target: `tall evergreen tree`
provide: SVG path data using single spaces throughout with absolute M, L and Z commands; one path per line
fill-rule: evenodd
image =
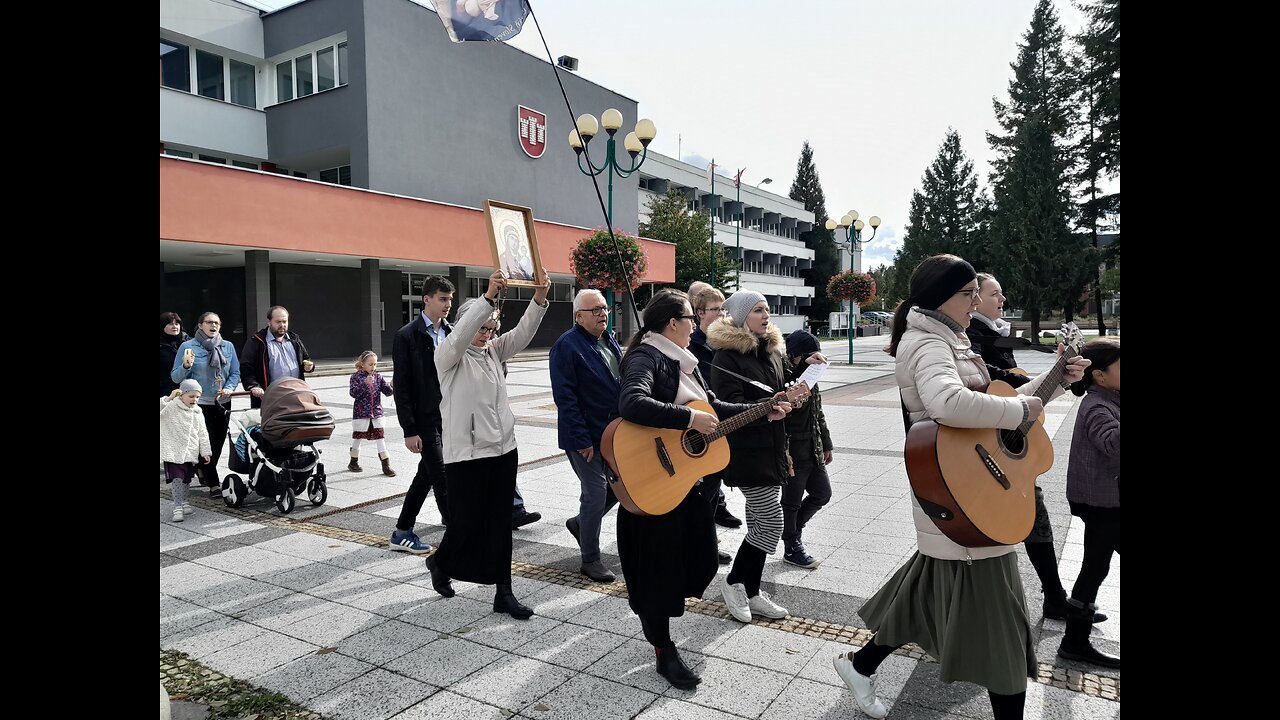
M 985 203 L 977 188 L 977 178 L 972 163 L 962 151 L 960 135 L 953 129 L 949 129 L 937 156 L 923 175 L 921 189 L 914 191 L 909 211 L 908 225 L 902 246 L 894 257 L 894 282 L 897 287 L 905 289 L 916 266 L 927 257 L 941 253 L 951 253 L 962 257 L 978 268 L 986 267 L 985 230 L 982 226 L 982 213 Z
M 1088 125 L 1082 141 L 1081 183 L 1087 187 L 1087 197 L 1080 207 L 1081 220 L 1092 247 L 1097 251 L 1099 225 L 1106 224 L 1117 227 L 1120 208 L 1120 193 L 1100 194 L 1098 184 L 1104 178 L 1117 178 L 1120 173 L 1120 37 L 1119 0 L 1096 0 L 1091 4 L 1080 4 L 1080 8 L 1089 19 L 1089 25 L 1076 39 L 1082 51 L 1085 70 L 1082 83 L 1088 110 Z M 1102 307 L 1105 282 L 1101 264 L 1093 278 L 1096 319 L 1100 334 L 1107 333 Z M 1107 223 L 1107 217 L 1117 218 L 1117 223 Z
M 992 174 L 994 208 L 990 233 L 989 259 L 1013 306 L 1023 308 L 1037 335 L 1043 310 L 1074 307 L 1084 289 L 1081 263 L 1097 263 L 1096 256 L 1079 235 L 1072 233 L 1069 225 L 1075 210 L 1072 201 L 1073 138 L 1078 81 L 1064 50 L 1064 33 L 1050 0 L 1040 0 L 1021 44 L 1009 89 L 1009 103 L 994 101 L 996 117 L 1004 133 L 986 136 L 997 153 Z
M 806 313 L 812 321 L 826 322 L 830 313 L 839 309 L 839 304 L 826 298 L 826 287 L 831 276 L 839 272 L 839 253 L 834 241 L 833 233 L 824 227 L 828 218 L 825 202 L 825 197 L 814 162 L 812 146 L 805 140 L 797 166 L 797 172 L 789 193 L 790 198 L 804 204 L 805 209 L 815 215 L 814 229 L 800 235 L 800 239 L 815 253 L 813 268 L 801 273 L 815 288 L 814 300 Z
M 711 229 L 708 214 L 688 211 L 686 196 L 677 190 L 672 190 L 662 196 L 651 198 L 648 204 L 649 220 L 639 225 L 639 232 L 643 237 L 675 243 L 676 253 L 676 272 L 675 287 L 686 291 L 693 281 L 708 281 L 711 267 Z M 732 256 L 723 243 L 716 242 L 714 286 L 728 294 L 729 288 L 737 287 L 737 273 Z

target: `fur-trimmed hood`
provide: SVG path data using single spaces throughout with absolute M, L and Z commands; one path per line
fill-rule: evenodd
M 709 347 L 715 350 L 729 350 L 744 354 L 755 354 L 759 337 L 744 327 L 738 327 L 730 323 L 727 319 L 721 318 L 713 323 L 707 332 L 707 340 Z M 776 324 L 770 323 L 766 335 L 766 348 L 769 353 L 781 351 L 786 345 L 781 330 Z

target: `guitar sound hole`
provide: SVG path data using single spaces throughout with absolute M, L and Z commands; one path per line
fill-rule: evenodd
M 683 443 L 684 448 L 690 455 L 695 456 L 701 455 L 705 452 L 707 445 L 704 437 L 696 431 L 691 431 L 687 431 L 683 439 Z
M 1000 430 L 1001 444 L 1009 455 L 1017 456 L 1023 453 L 1025 449 L 1026 439 L 1024 435 L 1016 430 Z

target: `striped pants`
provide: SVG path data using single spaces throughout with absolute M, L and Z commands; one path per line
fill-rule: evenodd
M 746 520 L 748 531 L 744 541 L 767 554 L 776 552 L 784 528 L 783 513 L 780 501 L 781 487 L 744 487 L 738 488 L 746 498 Z

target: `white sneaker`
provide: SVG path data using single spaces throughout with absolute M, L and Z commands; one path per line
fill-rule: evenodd
M 787 617 L 788 613 L 787 609 L 775 603 L 767 593 L 762 590 L 758 595 L 749 599 L 749 608 L 751 613 L 774 619 L 782 619 Z
M 184 518 L 184 512 L 182 507 L 175 507 L 173 511 L 172 518 L 172 522 L 183 522 Z
M 184 502 L 182 508 L 184 515 L 189 515 L 192 513 L 192 509 L 189 503 Z
M 868 677 L 861 675 L 854 667 L 852 661 L 848 659 L 847 653 L 842 652 L 834 658 L 833 664 L 837 673 L 850 690 L 858 707 L 868 716 L 874 718 L 883 718 L 887 716 L 888 712 L 876 695 L 875 686 L 875 675 Z
M 743 583 L 729 584 L 727 575 L 721 580 L 721 588 L 725 603 L 731 615 L 737 620 L 744 623 L 750 623 L 752 619 L 751 607 Z

